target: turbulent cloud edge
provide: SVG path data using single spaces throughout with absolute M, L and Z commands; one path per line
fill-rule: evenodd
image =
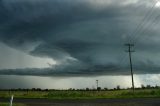
M 130 69 L 128 68 L 123 68 L 125 67 L 118 68 L 118 67 L 116 68 L 103 69 L 94 69 L 94 71 L 92 67 L 92 69 L 76 70 L 77 71 L 73 70 L 56 70 L 52 68 L 34 68 L 18 69 L 8 69 L 0 70 L 0 75 L 21 75 L 38 76 L 66 76 L 70 77 L 79 76 L 94 76 L 111 75 L 130 75 Z M 133 70 L 134 74 L 160 74 L 160 67 L 156 67 L 158 68 L 152 68 L 149 70 L 148 70 L 144 68 L 143 69 L 141 68 L 136 68 Z

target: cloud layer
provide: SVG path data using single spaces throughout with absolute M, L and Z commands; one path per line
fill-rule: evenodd
M 119 75 L 129 74 L 129 70 L 128 59 L 122 59 L 126 56 L 124 44 L 131 40 L 132 42 L 136 42 L 136 53 L 134 53 L 133 57 L 135 73 L 141 74 L 150 73 L 159 73 L 160 61 L 157 57 L 159 56 L 158 46 L 160 45 L 159 29 L 160 27 L 158 23 L 160 14 L 159 7 L 152 8 L 154 1 L 146 0 L 148 1 L 134 0 L 120 0 L 118 4 L 116 0 L 44 0 L 0 0 L 0 41 L 6 45 L 18 50 L 29 54 L 30 55 L 38 57 L 45 57 L 53 59 L 58 64 L 54 65 L 50 64 L 50 68 L 40 69 L 18 69 L 20 68 L 15 69 L 1 70 L 0 74 L 32 75 L 101 75 L 105 74 L 110 75 L 114 74 Z M 134 35 L 130 35 L 136 28 L 138 24 L 142 22 L 148 10 L 150 14 L 146 19 L 139 32 Z

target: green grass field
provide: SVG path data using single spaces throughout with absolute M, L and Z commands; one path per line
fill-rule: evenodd
M 39 98 L 56 99 L 90 99 L 107 98 L 152 98 L 150 97 L 155 98 L 160 97 L 160 89 L 147 89 L 143 90 L 136 90 L 134 93 L 130 90 L 122 90 L 106 91 L 0 91 L 0 97 L 3 98 L 10 98 L 11 95 L 14 95 L 14 98 Z

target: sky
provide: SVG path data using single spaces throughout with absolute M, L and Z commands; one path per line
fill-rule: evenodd
M 156 79 L 158 82 L 160 71 L 160 56 L 159 52 L 160 38 L 160 22 L 160 2 L 155 0 L 118 0 L 120 1 L 114 0 L 0 0 L 0 61 L 0 82 L 4 82 L 0 87 L 1 88 L 24 87 L 33 87 L 33 86 L 42 88 L 46 87 L 51 88 L 69 88 L 71 87 L 80 88 L 85 86 L 75 84 L 81 81 L 86 82 L 86 86 L 95 86 L 89 84 L 94 83 L 96 79 L 102 80 L 102 87 L 107 83 L 109 88 L 120 84 L 121 80 L 126 80 L 121 86 L 126 87 L 132 85 L 128 81 L 130 78 L 130 71 L 128 53 L 125 52 L 128 48 L 123 45 L 126 43 L 134 43 L 132 50 L 136 50 L 132 54 L 133 66 L 135 77 L 135 81 L 137 85 L 146 84 L 156 85 Z M 32 79 L 38 82 L 36 86 L 33 84 Z M 41 81 L 46 82 L 46 85 L 41 85 Z M 14 85 L 11 79 L 15 79 Z M 115 82 L 115 84 L 110 84 L 110 82 Z M 66 86 L 61 86 L 66 82 Z M 49 84 L 53 82 L 53 85 Z

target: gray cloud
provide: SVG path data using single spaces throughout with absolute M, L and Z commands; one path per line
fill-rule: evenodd
M 139 0 L 135 1 L 127 0 L 123 0 L 119 3 L 115 0 L 100 0 L 99 2 L 96 0 L 53 0 L 55 1 L 48 0 L 44 1 L 40 0 L 0 0 L 0 41 L 9 46 L 16 49 L 21 51 L 26 52 L 31 55 L 41 57 L 48 57 L 53 59 L 58 62 L 58 66 L 52 66 L 51 68 L 43 69 L 20 69 L 12 70 L 14 69 L 2 70 L 0 72 L 2 74 L 35 75 L 94 75 L 109 74 L 107 75 L 116 74 L 128 74 L 128 60 L 125 60 L 125 62 L 121 62 L 121 57 L 125 56 L 124 49 L 123 44 L 127 42 L 130 38 L 129 34 L 136 28 L 137 24 L 141 22 L 144 17 L 146 12 L 151 8 L 154 2 L 151 2 L 150 0 L 143 2 Z M 142 29 L 144 28 L 146 29 L 144 33 L 138 33 L 136 36 L 139 42 L 136 46 L 137 53 L 135 53 L 134 59 L 136 72 L 141 74 L 146 73 L 159 73 L 159 64 L 155 64 L 153 71 L 149 68 L 153 65 L 149 63 L 155 63 L 160 61 L 156 59 L 159 52 L 158 48 L 159 42 L 159 32 L 158 28 L 160 27 L 157 23 L 159 21 L 157 17 L 159 16 L 159 8 L 154 8 L 151 18 L 148 19 Z M 147 27 L 146 25 L 154 22 L 151 27 Z M 24 50 L 29 48 L 27 47 L 33 48 L 34 45 L 34 49 Z M 148 59 L 152 62 L 147 62 Z

